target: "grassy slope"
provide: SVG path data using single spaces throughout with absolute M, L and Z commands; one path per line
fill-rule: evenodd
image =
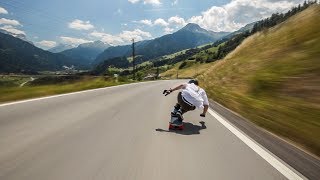
M 287 21 L 271 29 L 256 34 L 248 38 L 235 50 L 231 53 L 223 60 L 213 63 L 209 70 L 199 77 L 210 97 L 229 108 L 237 112 L 262 127 L 293 142 L 319 156 L 320 156 L 320 58 L 320 5 L 315 5 L 292 17 Z
M 211 67 L 212 63 L 205 63 L 201 64 L 199 63 L 195 63 L 195 61 L 187 61 L 191 64 L 193 64 L 194 65 L 181 69 L 179 69 L 179 65 L 180 66 L 182 62 L 180 62 L 174 65 L 174 67 L 173 67 L 167 71 L 161 74 L 162 77 L 171 78 L 176 78 L 177 74 L 177 70 L 179 78 L 193 78 L 200 74 L 202 74 Z
M 182 62 L 176 63 L 172 68 L 161 74 L 162 77 L 171 78 L 176 78 L 177 74 L 177 72 L 178 70 L 179 78 L 194 78 L 198 76 L 200 74 L 202 74 L 211 67 L 213 63 L 204 63 L 202 64 L 194 62 L 196 61 L 191 60 L 191 61 L 186 59 L 188 63 L 188 65 L 186 68 L 180 69 L 179 68 Z M 192 56 L 191 58 L 195 58 L 194 59 L 198 57 L 205 59 L 209 58 L 208 57 L 208 55 L 205 51 L 213 53 L 217 51 L 218 49 L 218 47 L 213 47 L 206 50 L 203 50 L 198 53 L 197 54 Z
M 127 83 L 129 82 L 118 82 L 113 79 L 104 79 L 103 77 L 95 78 L 90 77 L 71 83 L 67 83 L 47 85 L 34 86 L 14 87 L 0 87 L 0 102 L 5 102 L 24 99 L 39 97 L 52 95 L 72 92 L 90 89 L 105 87 L 118 85 Z

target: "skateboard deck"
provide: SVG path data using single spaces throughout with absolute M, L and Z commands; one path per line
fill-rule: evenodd
M 172 125 L 174 124 L 169 123 L 169 130 L 183 130 L 184 128 L 183 124 L 181 125 L 176 126 L 178 125 Z

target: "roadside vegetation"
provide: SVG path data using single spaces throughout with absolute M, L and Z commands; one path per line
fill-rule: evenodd
M 222 60 L 215 62 L 205 73 L 198 77 L 211 98 L 238 113 L 262 127 L 288 140 L 320 157 L 320 62 L 319 64 L 320 50 L 320 7 L 318 4 L 313 6 L 289 19 L 278 26 L 270 29 L 266 29 L 257 33 L 243 41 L 241 45 Z
M 27 79 L 30 79 L 30 77 L 26 77 L 26 78 L 22 80 L 16 79 L 16 77 L 8 76 L 2 76 L 2 79 L 0 79 L 0 96 L 0 102 L 6 102 L 24 99 L 28 99 L 33 98 L 66 93 L 85 90 L 106 87 L 119 85 L 134 82 L 129 80 L 125 78 L 102 77 L 84 76 L 45 76 L 38 78 L 22 87 L 18 86 Z M 10 86 L 9 84 L 4 82 L 10 82 Z

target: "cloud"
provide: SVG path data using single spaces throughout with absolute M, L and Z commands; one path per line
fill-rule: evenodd
M 169 34 L 173 32 L 174 30 L 174 29 L 167 27 L 165 28 L 164 29 L 165 34 Z
M 164 27 L 164 32 L 165 34 L 172 33 L 174 30 L 174 28 L 179 28 L 186 25 L 187 23 L 184 18 L 182 18 L 178 16 L 172 16 L 174 17 L 170 17 L 167 21 L 161 18 L 156 19 L 153 23 L 151 20 L 146 20 L 134 21 L 132 22 L 143 24 L 150 26 L 160 26 Z
M 122 15 L 123 12 L 120 8 L 116 10 L 118 11 L 115 12 L 115 14 Z
M 161 4 L 160 0 L 144 0 L 144 4 L 158 5 L 161 5 L 162 3 Z
M 153 24 L 151 20 L 149 20 L 145 19 L 145 20 L 136 21 L 134 22 L 140 23 L 145 25 L 152 26 Z
M 78 38 L 69 37 L 61 36 L 60 39 L 61 39 L 63 43 L 67 44 L 76 45 L 74 46 L 81 44 L 90 42 L 94 42 L 89 40 Z
M 135 39 L 137 41 L 141 41 L 148 38 L 150 38 L 153 36 L 148 32 L 146 32 L 139 29 L 135 29 L 134 31 L 124 31 L 121 33 L 120 33 L 119 37 L 123 39 L 124 41 L 129 42 L 133 39 Z
M 54 47 L 58 45 L 57 44 L 55 41 L 51 41 L 43 40 L 44 41 L 36 42 L 35 44 L 41 47 L 44 47 L 45 49 L 49 49 Z
M 4 24 L 5 25 L 17 26 L 21 26 L 20 22 L 16 20 L 7 19 L 5 18 L 1 18 L 0 21 L 0 25 Z
M 167 23 L 164 19 L 160 18 L 159 18 L 154 21 L 154 25 L 158 25 L 163 26 L 165 27 L 169 25 L 169 23 Z
M 0 14 L 8 14 L 8 11 L 2 7 L 0 7 Z
M 184 26 L 187 24 L 185 20 L 183 20 L 185 19 L 178 16 L 172 16 L 174 17 L 170 17 L 168 20 L 168 22 L 169 24 L 177 27 Z
M 143 1 L 143 4 L 150 4 L 156 6 L 163 4 L 159 1 L 161 0 L 128 0 L 129 2 L 133 4 L 137 3 L 141 1 Z
M 109 34 L 102 32 L 95 31 L 91 33 L 90 32 L 90 36 L 97 38 L 102 41 L 109 44 L 113 45 L 120 44 L 124 43 L 124 41 L 119 37 Z
M 200 16 L 194 16 L 189 19 L 188 22 L 196 23 L 205 28 L 215 31 L 234 31 L 244 26 L 249 23 L 260 20 L 264 18 L 269 17 L 272 13 L 279 12 L 283 12 L 288 10 L 292 7 L 298 4 L 303 2 L 303 0 L 254 0 L 256 1 L 248 0 L 232 0 L 231 2 L 220 7 L 216 6 L 212 6 L 211 8 L 206 11 L 202 12 Z
M 129 2 L 134 4 L 140 1 L 141 0 L 128 0 Z
M 0 27 L 0 29 L 1 29 L 16 35 L 26 35 L 26 33 L 24 31 L 17 29 L 14 27 L 10 25 L 6 25 L 2 27 Z
M 90 36 L 97 38 L 102 41 L 104 42 L 112 45 L 116 45 L 123 44 L 131 42 L 132 39 L 134 39 L 137 41 L 141 41 L 152 37 L 152 35 L 148 32 L 143 31 L 139 29 L 136 29 L 132 31 L 123 31 L 119 34 L 117 35 L 113 35 L 102 32 L 95 31 L 91 33 L 90 32 Z
M 174 0 L 171 5 L 174 6 L 178 4 L 178 0 Z
M 94 28 L 94 27 L 91 23 L 90 25 L 90 21 L 84 21 L 77 19 L 72 22 L 68 24 L 69 28 L 79 30 L 89 30 Z

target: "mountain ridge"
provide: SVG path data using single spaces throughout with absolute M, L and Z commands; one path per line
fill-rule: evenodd
M 89 65 L 95 60 L 98 55 L 108 48 L 112 46 L 111 45 L 103 42 L 101 41 L 96 41 L 92 42 L 81 44 L 74 48 L 70 49 L 60 52 L 60 54 L 62 54 L 72 58 L 81 60 L 84 64 L 88 64 Z
M 180 51 L 185 49 L 197 47 L 197 46 L 214 42 L 229 34 L 229 32 L 215 32 L 206 30 L 202 28 L 196 24 L 190 23 L 186 25 L 186 26 L 174 33 L 165 35 L 151 40 L 146 41 L 138 42 L 136 46 L 136 54 L 142 56 L 142 59 L 145 60 L 154 58 Z M 125 45 L 123 46 L 118 46 L 111 48 L 107 49 L 102 53 L 94 60 L 94 64 L 98 64 L 103 61 L 112 58 L 118 57 L 127 56 L 127 57 L 131 55 L 131 45 Z
M 53 71 L 62 70 L 64 66 L 70 66 L 74 65 L 78 67 L 84 67 L 75 59 L 69 58 L 61 54 L 57 54 L 49 52 L 39 48 L 28 42 L 12 36 L 7 34 L 1 33 L 0 31 L 0 72 L 5 73 L 20 73 L 27 72 L 44 71 L 48 70 L 49 71 Z

